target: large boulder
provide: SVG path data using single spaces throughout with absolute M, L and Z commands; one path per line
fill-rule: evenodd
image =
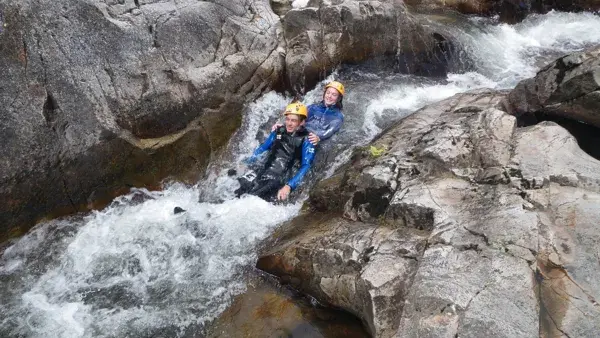
M 529 120 L 546 115 L 562 117 L 586 123 L 600 128 L 600 46 L 591 49 L 562 57 L 540 70 L 535 77 L 521 81 L 511 92 L 508 98 L 508 107 L 510 113 L 525 120 Z
M 3 237 L 9 231 L 18 232 L 18 225 L 30 226 L 39 217 L 53 213 L 68 213 L 84 209 L 131 186 L 155 185 L 168 176 L 195 181 L 206 165 L 212 153 L 221 147 L 239 125 L 243 104 L 255 98 L 265 89 L 279 83 L 284 61 L 277 50 L 279 43 L 276 32 L 280 25 L 278 17 L 271 11 L 268 0 L 186 1 L 131 0 L 118 1 L 64 0 L 59 1 L 1 0 L 0 57 L 0 111 L 0 142 L 0 233 Z
M 415 230 L 394 229 L 387 226 L 348 221 L 339 217 L 322 216 L 318 214 L 311 217 L 298 219 L 287 225 L 288 231 L 281 231 L 273 237 L 282 243 L 264 253 L 257 263 L 258 268 L 289 280 L 297 281 L 295 287 L 326 302 L 362 318 L 370 332 L 377 336 L 390 336 L 399 322 L 402 307 L 417 267 L 416 257 L 422 256 L 426 243 L 425 233 Z M 302 228 L 302 235 L 288 240 L 282 240 L 298 227 Z
M 600 162 L 580 149 L 575 138 L 565 129 L 551 121 L 524 128 L 517 127 L 517 119 L 502 110 L 508 92 L 481 90 L 462 94 L 423 108 L 385 131 L 370 145 L 356 151 L 351 161 L 332 177 L 319 183 L 308 203 L 316 211 L 334 218 L 313 219 L 308 224 L 276 234 L 277 244 L 264 252 L 257 266 L 280 276 L 289 275 L 300 279 L 302 288 L 322 301 L 345 308 L 363 319 L 375 337 L 548 337 L 552 336 L 591 337 L 600 329 L 600 289 L 594 281 L 600 278 L 595 241 L 600 240 L 600 211 L 593 207 L 600 199 Z M 367 280 L 377 261 L 375 282 Z M 379 255 L 381 259 L 364 259 Z
M 389 0 L 369 1 L 346 0 L 344 1 L 313 1 L 308 4 L 315 6 L 293 9 L 286 13 L 282 20 L 285 39 L 287 43 L 286 66 L 286 81 L 291 88 L 302 93 L 313 86 L 335 67 L 343 63 L 356 63 L 377 58 L 387 64 L 397 62 L 401 71 L 413 73 L 428 73 L 427 70 L 420 72 L 419 63 L 439 62 L 446 63 L 446 58 L 438 56 L 445 51 L 440 50 L 440 44 L 446 41 L 441 34 L 428 31 L 419 21 L 408 12 L 402 2 Z

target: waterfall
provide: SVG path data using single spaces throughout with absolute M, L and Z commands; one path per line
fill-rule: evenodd
M 255 264 L 257 243 L 269 235 L 278 225 L 299 213 L 302 201 L 286 205 L 273 205 L 253 196 L 233 198 L 236 180 L 226 174 L 228 167 L 235 166 L 258 145 L 258 139 L 278 117 L 290 97 L 275 93 L 268 93 L 247 107 L 242 127 L 233 138 L 225 158 L 213 164 L 206 179 L 192 187 L 170 182 L 161 192 L 135 188 L 128 194 L 117 198 L 103 210 L 59 219 L 39 224 L 27 234 L 7 247 L 0 258 L 0 337 L 113 337 L 136 336 L 186 336 L 222 312 L 234 296 L 245 290 L 243 275 Z M 344 82 L 348 93 L 344 99 L 345 124 L 335 140 L 339 155 L 327 170 L 328 175 L 349 157 L 353 147 L 368 143 L 385 127 L 430 103 L 476 88 L 511 89 L 519 80 L 533 76 L 542 65 L 560 55 L 600 43 L 600 17 L 589 13 L 576 14 L 552 12 L 545 15 L 533 15 L 517 25 L 498 24 L 488 19 L 475 18 L 444 28 L 459 45 L 463 62 L 459 62 L 446 79 L 434 79 L 393 73 L 387 70 L 370 72 L 354 66 L 343 69 L 333 76 Z M 305 104 L 319 100 L 323 87 L 322 83 L 304 98 Z M 178 214 L 172 213 L 176 205 L 188 211 Z

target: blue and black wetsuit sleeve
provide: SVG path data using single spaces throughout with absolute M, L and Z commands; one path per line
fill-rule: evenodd
M 327 129 L 318 132 L 317 135 L 320 139 L 322 141 L 326 140 L 332 137 L 333 135 L 339 131 L 343 123 L 343 114 L 338 112 L 338 113 L 333 116 L 329 122 Z
M 246 160 L 246 163 L 251 164 L 255 162 L 258 158 L 260 155 L 269 150 L 272 146 L 276 137 L 277 131 L 272 131 L 266 140 L 253 152 L 253 155 Z
M 293 178 L 288 181 L 287 185 L 289 185 L 292 190 L 296 189 L 297 187 L 302 181 L 304 177 L 309 171 L 315 156 L 315 146 L 309 142 L 308 138 L 305 138 L 302 145 L 302 154 L 301 165 L 298 171 Z

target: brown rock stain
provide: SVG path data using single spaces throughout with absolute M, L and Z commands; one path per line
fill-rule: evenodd
M 280 320 L 291 317 L 295 319 L 301 319 L 301 313 L 293 311 L 295 306 L 295 304 L 289 299 L 284 298 L 277 294 L 272 293 L 263 295 L 263 301 L 261 305 L 254 309 L 253 314 L 253 318 L 257 320 L 270 318 L 274 318 Z
M 554 266 L 550 263 L 539 259 L 538 264 L 537 278 L 539 287 L 539 300 L 540 310 L 539 314 L 540 326 L 540 338 L 546 338 L 563 337 L 562 322 L 570 305 L 569 300 L 569 296 L 566 289 L 566 272 L 563 268 Z
M 570 227 L 575 227 L 577 222 L 577 218 L 576 209 L 572 207 L 568 214 L 567 219 L 567 225 Z

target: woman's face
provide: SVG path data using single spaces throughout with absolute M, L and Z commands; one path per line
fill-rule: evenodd
M 324 98 L 324 103 L 327 105 L 331 105 L 336 104 L 340 95 L 340 94 L 335 88 L 331 87 L 330 87 L 325 91 Z

